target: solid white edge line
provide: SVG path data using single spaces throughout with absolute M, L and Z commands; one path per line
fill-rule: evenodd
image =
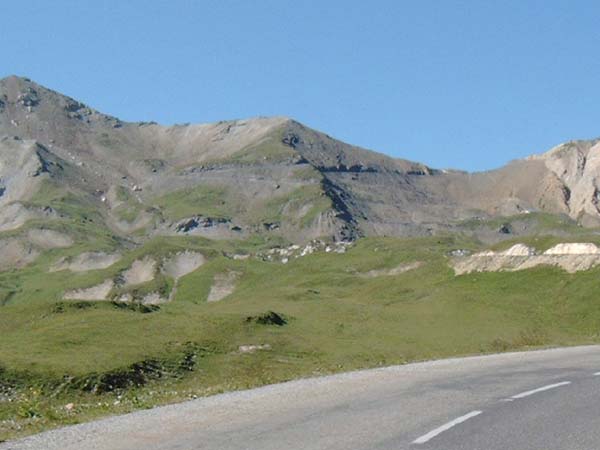
M 520 399 L 534 394 L 552 389 L 571 384 L 571 382 L 569 381 L 565 381 L 563 382 L 557 383 L 545 386 L 532 390 L 523 392 L 518 394 L 511 397 L 509 398 L 514 399 Z
M 465 415 L 455 419 L 435 429 L 413 441 L 413 444 L 423 444 L 445 431 L 474 417 L 482 413 L 482 411 L 473 411 Z

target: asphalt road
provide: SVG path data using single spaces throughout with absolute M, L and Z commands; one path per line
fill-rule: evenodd
M 107 449 L 232 450 L 247 449 L 274 450 L 297 449 L 359 450 L 363 449 L 392 450 L 406 449 L 419 450 L 600 450 L 600 346 L 571 348 L 445 360 L 350 373 L 328 377 L 301 380 L 248 391 L 226 394 L 60 429 L 1 445 L 0 449 Z

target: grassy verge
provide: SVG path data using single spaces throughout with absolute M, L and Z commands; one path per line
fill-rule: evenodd
M 600 334 L 600 313 L 596 291 L 600 268 L 572 275 L 557 269 L 542 267 L 515 273 L 481 273 L 455 277 L 447 263 L 447 253 L 456 248 L 478 249 L 478 243 L 456 237 L 408 239 L 363 239 L 345 254 L 318 253 L 280 264 L 253 259 L 233 260 L 223 255 L 261 249 L 263 242 L 214 242 L 195 238 L 155 240 L 127 254 L 115 267 L 86 274 L 46 273 L 46 259 L 27 269 L 0 277 L 0 285 L 10 285 L 14 292 L 0 309 L 0 440 L 79 421 L 235 389 L 247 388 L 300 377 L 442 357 L 540 347 L 598 342 Z M 111 302 L 71 303 L 59 300 L 63 289 L 103 280 L 143 255 L 163 255 L 186 248 L 202 251 L 210 260 L 198 270 L 180 279 L 175 300 L 151 311 L 119 307 Z M 215 277 L 226 272 L 239 273 L 234 293 L 218 303 L 205 302 Z M 424 263 L 417 269 L 394 276 L 366 277 L 360 275 L 376 269 L 390 269 L 416 260 Z M 271 311 L 286 319 L 283 325 L 260 319 Z M 252 352 L 239 351 L 241 346 L 264 346 Z

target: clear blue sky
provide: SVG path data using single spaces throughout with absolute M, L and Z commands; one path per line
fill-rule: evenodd
M 396 156 L 424 162 L 432 166 L 480 170 L 498 167 L 509 160 L 545 150 L 568 139 L 600 137 L 600 1 L 534 0 L 409 1 L 389 0 L 241 0 L 97 1 L 1 1 L 0 5 L 0 76 L 20 74 L 125 120 L 154 120 L 161 123 L 204 122 L 261 115 L 286 115 L 343 140 Z

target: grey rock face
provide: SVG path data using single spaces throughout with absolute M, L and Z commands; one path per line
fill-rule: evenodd
M 416 236 L 459 230 L 462 222 L 479 217 L 507 216 L 537 211 L 564 214 L 586 226 L 600 225 L 600 185 L 600 145 L 597 140 L 566 143 L 544 154 L 517 161 L 494 171 L 475 173 L 436 170 L 416 162 L 394 158 L 344 143 L 285 117 L 225 121 L 211 124 L 164 126 L 153 123 L 126 123 L 24 78 L 12 76 L 0 81 L 0 204 L 8 205 L 33 199 L 46 182 L 85 201 L 115 234 L 125 235 L 145 229 L 148 235 L 210 229 L 210 238 L 231 237 L 239 233 L 270 233 L 295 241 L 307 241 L 322 236 L 344 241 L 365 235 Z M 0 210 L 0 223 L 7 219 Z

